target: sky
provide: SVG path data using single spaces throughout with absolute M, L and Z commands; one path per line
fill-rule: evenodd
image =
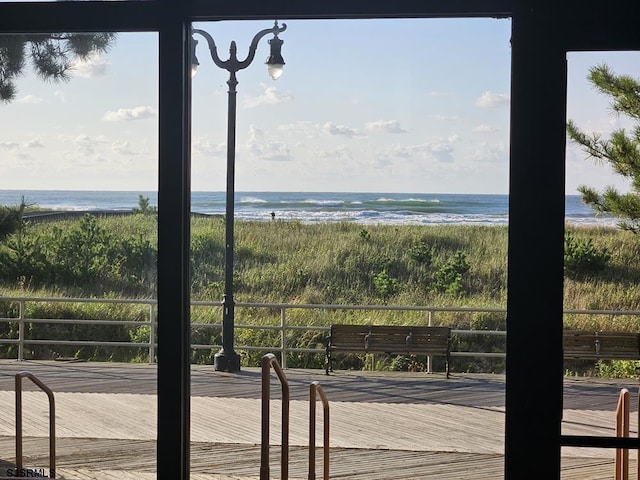
M 510 80 L 510 19 L 407 19 L 399 20 L 290 20 L 280 37 L 284 42 L 282 53 L 286 63 L 282 78 L 272 81 L 263 65 L 269 51 L 266 37 L 261 40 L 253 64 L 238 73 L 236 169 L 236 191 L 334 191 L 448 193 L 508 193 L 508 173 Z M 28 71 L 18 82 L 18 97 L 13 103 L 0 105 L 0 189 L 124 190 L 151 191 L 157 190 L 158 120 L 158 39 L 155 33 L 120 33 L 111 51 L 75 65 L 69 83 L 45 83 Z M 193 81 L 192 191 L 223 191 L 226 182 L 227 72 L 213 65 L 204 39 L 198 38 L 199 69 Z M 632 52 L 569 53 L 568 116 L 586 130 L 608 134 L 615 128 L 631 126 L 629 121 L 612 114 L 608 100 L 592 88 L 586 79 L 589 67 L 605 62 L 617 72 L 640 77 L 640 54 Z M 580 149 L 567 145 L 567 194 L 574 194 L 581 183 L 600 188 L 609 185 L 628 191 L 628 185 L 605 166 L 586 159 Z M 236 41 L 240 60 L 246 57 L 250 41 L 258 31 L 273 25 L 265 21 L 195 23 L 214 37 L 221 57 L 226 60 L 231 39 Z

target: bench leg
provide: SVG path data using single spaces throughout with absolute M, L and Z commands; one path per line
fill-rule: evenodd
M 446 378 L 449 379 L 450 377 L 450 356 L 451 355 L 447 354 L 446 361 Z

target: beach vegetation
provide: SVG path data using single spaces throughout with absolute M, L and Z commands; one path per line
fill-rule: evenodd
M 19 231 L 22 226 L 22 216 L 26 206 L 23 201 L 19 206 L 14 207 L 4 206 L 0 206 L 0 241 L 4 240 L 10 235 Z
M 132 209 L 132 213 L 137 214 L 148 215 L 157 213 L 157 208 L 150 205 L 149 197 L 146 197 L 142 195 L 138 195 L 138 205 Z
M 609 251 L 606 247 L 597 247 L 594 243 L 592 238 L 578 239 L 570 232 L 565 232 L 564 257 L 564 266 L 566 274 L 573 278 L 586 276 L 595 274 L 604 270 L 608 265 L 611 255 Z
M 464 252 L 458 251 L 439 268 L 434 274 L 434 278 L 433 287 L 436 291 L 453 295 L 458 295 L 463 294 L 464 288 L 463 276 L 471 269 Z
M 619 228 L 636 233 L 640 232 L 640 124 L 636 124 L 632 132 L 627 133 L 625 129 L 619 129 L 612 132 L 609 138 L 603 139 L 600 133 L 589 133 L 582 130 L 571 119 L 567 123 L 567 133 L 571 141 L 582 147 L 587 157 L 609 165 L 614 172 L 629 180 L 632 191 L 628 193 L 621 193 L 615 188 L 610 186 L 601 191 L 582 184 L 578 189 L 582 195 L 583 201 L 597 211 L 614 215 L 619 218 Z M 616 75 L 605 63 L 590 69 L 587 77 L 590 83 L 599 91 L 610 98 L 613 111 L 629 118 L 636 122 L 640 122 L 640 81 L 628 75 Z
M 397 294 L 400 288 L 399 282 L 396 278 L 390 277 L 385 269 L 384 269 L 373 276 L 373 282 L 377 293 L 385 302 L 389 300 L 389 298 Z
M 368 240 L 363 242 L 361 225 L 347 223 L 306 224 L 280 220 L 264 222 L 236 221 L 234 296 L 236 302 L 332 305 L 392 305 L 450 307 L 505 308 L 507 295 L 507 226 L 464 225 L 367 225 Z M 0 286 L 4 296 L 37 297 L 156 298 L 157 219 L 153 214 L 116 217 L 91 216 L 45 222 L 24 222 L 23 227 L 0 241 Z M 635 235 L 610 227 L 567 227 L 569 242 L 567 268 L 589 272 L 583 275 L 565 275 L 565 309 L 614 310 L 640 310 L 640 243 Z M 220 344 L 221 301 L 224 290 L 224 221 L 223 217 L 192 217 L 191 261 L 191 298 L 214 303 L 191 307 L 193 344 Z M 83 325 L 76 327 L 37 323 L 29 325 L 28 338 L 40 338 L 146 342 L 151 334 L 147 325 L 127 325 L 122 322 L 150 318 L 147 305 L 104 305 L 40 302 L 27 305 L 26 317 L 115 320 L 116 325 Z M 431 319 L 425 311 L 304 309 L 288 308 L 285 316 L 288 325 L 326 327 L 334 323 L 357 323 L 415 325 L 430 323 L 460 329 L 505 330 L 505 312 L 436 312 Z M 282 322 L 280 308 L 237 307 L 236 311 L 236 345 L 264 345 L 265 352 L 281 343 L 278 330 L 251 330 L 242 325 L 277 326 Z M 27 350 L 27 358 L 73 358 L 145 361 L 149 352 L 143 348 L 36 346 Z M 564 316 L 567 329 L 638 331 L 640 325 L 636 316 L 610 316 L 571 313 Z M 504 352 L 504 337 L 480 335 L 453 337 L 456 350 Z M 302 349 L 323 348 L 326 331 L 290 330 L 287 345 Z M 504 362 L 500 359 L 453 358 L 454 371 L 504 371 Z M 393 369 L 420 369 L 425 358 L 375 359 L 377 367 Z M 286 358 L 289 366 L 322 368 L 323 355 L 296 352 Z M 336 360 L 338 368 L 362 368 L 375 360 L 356 355 L 345 355 Z M 192 362 L 211 363 L 217 349 L 193 349 Z M 16 302 L 0 301 L 0 318 L 17 318 Z M 256 365 L 264 351 L 240 349 L 244 365 Z M 0 328 L 2 338 L 16 338 L 18 322 L 2 322 Z M 0 355 L 15 358 L 15 345 L 1 345 Z M 435 369 L 442 359 L 434 358 Z

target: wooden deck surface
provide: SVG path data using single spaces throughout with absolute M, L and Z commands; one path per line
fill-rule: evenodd
M 503 479 L 504 377 L 500 375 L 455 375 L 447 381 L 442 374 L 339 371 L 328 377 L 321 370 L 286 370 L 291 389 L 290 478 L 307 478 L 308 408 L 309 382 L 319 380 L 331 404 L 331 478 L 368 479 Z M 156 367 L 149 365 L 0 361 L 0 476 L 13 465 L 15 453 L 14 374 L 24 369 L 33 372 L 56 393 L 58 479 L 155 479 L 156 390 Z M 260 460 L 260 370 L 248 368 L 237 374 L 214 372 L 211 366 L 192 367 L 192 479 L 258 479 Z M 632 394 L 637 396 L 637 384 L 587 379 L 565 379 L 563 434 L 613 435 L 616 399 L 622 386 L 632 387 Z M 45 395 L 25 381 L 24 403 L 25 467 L 47 467 L 48 406 Z M 562 480 L 583 480 L 613 478 L 613 450 L 563 448 Z M 271 444 L 271 477 L 279 479 L 280 387 L 272 375 Z M 637 434 L 637 414 L 632 415 L 632 436 Z M 321 478 L 321 452 L 317 452 L 317 474 Z M 318 424 L 317 446 L 323 444 Z M 323 417 L 318 404 L 318 422 Z

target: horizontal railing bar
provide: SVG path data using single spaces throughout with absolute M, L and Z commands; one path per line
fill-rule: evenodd
M 266 303 L 236 302 L 234 307 L 261 308 L 309 309 L 344 310 L 369 310 L 392 311 L 416 311 L 455 312 L 506 313 L 506 309 L 502 308 L 464 307 L 443 307 L 421 306 L 372 305 L 348 305 L 326 304 L 299 304 L 277 303 Z M 198 301 L 192 301 L 191 306 L 216 306 L 221 307 L 220 302 Z
M 112 320 L 95 320 L 73 319 L 39 319 L 25 318 L 23 323 L 51 324 L 49 323 L 62 324 L 93 325 L 128 325 L 139 326 L 150 325 L 150 321 Z
M 234 328 L 237 329 L 266 330 L 282 330 L 282 325 L 259 325 L 239 324 L 235 324 Z M 286 330 L 311 331 L 330 331 L 332 327 L 324 326 L 295 326 L 287 325 Z M 191 323 L 191 327 L 214 328 L 219 329 L 223 328 L 221 323 Z
M 36 324 L 53 324 L 146 326 L 156 329 L 159 323 L 153 311 L 158 301 L 153 299 L 118 299 L 35 297 L 14 297 L 0 296 L 0 301 L 7 301 L 21 304 L 21 313 L 15 318 L 0 318 L 1 323 Z M 325 325 L 288 325 L 283 319 L 286 311 L 294 309 L 339 311 L 351 310 L 370 311 L 425 312 L 431 314 L 437 312 L 445 312 L 461 314 L 470 313 L 506 313 L 506 308 L 444 307 L 422 306 L 372 305 L 301 304 L 238 302 L 234 306 L 241 308 L 271 309 L 274 315 L 280 314 L 281 323 L 264 325 L 235 324 L 236 329 L 271 331 L 282 332 L 280 346 L 235 346 L 238 350 L 251 351 L 274 351 L 284 355 L 290 352 L 324 355 L 325 348 L 290 348 L 285 342 L 285 333 L 295 331 L 329 332 L 332 327 Z M 133 304 L 152 307 L 151 320 L 63 319 L 24 318 L 24 304 L 37 302 L 112 304 Z M 152 349 L 157 346 L 152 336 L 149 343 L 81 340 L 14 339 L 14 338 L 0 339 L 0 344 L 37 345 L 100 346 L 110 346 Z M 640 310 L 586 310 L 566 309 L 564 315 L 575 315 L 640 316 Z M 456 329 L 451 333 L 458 337 L 476 335 L 503 337 L 508 333 L 503 330 L 480 330 Z M 452 356 L 467 357 L 506 358 L 506 352 L 487 352 L 453 351 Z M 222 323 L 210 323 L 196 322 L 191 324 L 191 329 L 204 328 L 222 330 Z M 221 302 L 201 301 L 192 301 L 192 307 L 210 307 L 217 310 L 222 307 Z M 216 349 L 222 346 L 214 344 L 195 344 L 190 347 L 196 349 Z
M 42 303 L 40 302 L 61 303 L 83 303 L 126 304 L 157 305 L 157 300 L 153 299 L 114 299 L 108 298 L 100 299 L 96 298 L 54 297 L 24 297 L 20 296 L 12 297 L 0 296 L 0 301 L 19 302 L 35 302 Z
M 456 351 L 450 352 L 450 356 L 461 357 L 476 357 L 497 358 L 506 358 L 506 353 L 486 352 L 478 352 Z
M 42 345 L 66 345 L 73 346 L 71 345 L 105 346 L 120 346 L 136 348 L 148 348 L 150 343 L 117 342 L 117 341 L 110 342 L 92 341 L 77 340 L 73 341 L 55 340 L 29 339 L 25 339 L 23 344 Z

